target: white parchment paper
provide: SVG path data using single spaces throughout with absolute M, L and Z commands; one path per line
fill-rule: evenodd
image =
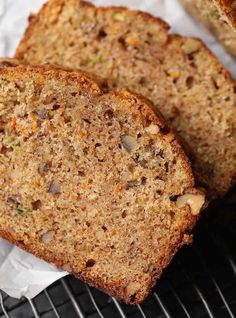
M 68 273 L 58 270 L 53 266 L 35 257 L 0 239 L 0 288 L 13 297 L 19 298 L 23 296 L 30 298 L 34 297 L 49 285 L 58 279 L 66 275 Z M 164 19 L 172 26 L 171 32 L 194 36 L 201 37 L 215 53 L 221 61 L 233 74 L 236 78 L 236 63 L 204 28 L 190 18 L 181 7 L 177 0 L 142 0 L 138 1 L 132 0 L 97 0 L 92 2 L 98 5 L 118 5 L 129 6 L 132 8 L 144 10 Z M 0 56 L 12 56 L 19 40 L 21 37 L 27 25 L 27 18 L 30 12 L 36 12 L 46 0 L 0 0 Z

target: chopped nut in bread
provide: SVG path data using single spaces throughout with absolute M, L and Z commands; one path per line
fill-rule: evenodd
M 190 206 L 191 213 L 194 215 L 198 215 L 202 209 L 203 206 L 205 202 L 205 196 L 200 194 L 185 194 L 179 197 L 178 198 L 176 203 L 179 208 L 181 208 L 186 204 Z
M 183 49 L 184 53 L 188 55 L 196 52 L 201 48 L 201 43 L 200 41 L 195 39 L 190 38 L 188 39 L 187 39 L 183 45 Z

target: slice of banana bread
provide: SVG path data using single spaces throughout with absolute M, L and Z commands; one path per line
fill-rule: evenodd
M 224 46 L 225 46 L 229 53 L 236 57 L 236 33 L 234 29 L 231 24 L 230 24 L 226 14 L 224 14 L 223 7 L 217 6 L 213 0 L 196 0 L 198 1 L 190 0 L 180 0 L 183 5 L 190 14 L 202 23 L 215 35 L 217 39 L 221 41 Z M 235 12 L 236 15 L 236 9 Z
M 16 56 L 21 59 L 33 64 L 54 63 L 74 68 L 80 68 L 94 72 L 108 79 L 110 87 L 118 87 L 127 86 L 132 90 L 150 98 L 161 111 L 170 125 L 179 133 L 192 162 L 195 174 L 200 182 L 208 189 L 209 195 L 213 196 L 222 195 L 227 191 L 235 180 L 236 172 L 236 93 L 235 84 L 230 75 L 200 40 L 168 34 L 168 25 L 161 20 L 145 13 L 116 7 L 97 8 L 87 3 L 76 0 L 51 0 L 43 8 L 38 15 L 31 16 L 29 27 L 16 52 Z
M 87 74 L 44 67 L 17 66 L 14 61 L 0 61 L 0 108 L 1 112 L 0 149 L 0 235 L 24 249 L 72 273 L 87 282 L 129 303 L 140 303 L 148 294 L 150 290 L 179 247 L 191 239 L 189 233 L 193 227 L 204 204 L 204 194 L 195 188 L 190 165 L 175 136 L 171 133 L 162 118 L 147 100 L 124 89 L 106 93 L 100 84 Z

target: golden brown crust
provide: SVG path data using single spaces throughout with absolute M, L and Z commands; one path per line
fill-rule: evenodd
M 34 31 L 34 27 L 39 23 L 40 17 L 45 15 L 50 15 L 50 10 L 53 9 L 54 5 L 63 7 L 65 4 L 65 0 L 52 0 L 52 1 L 45 3 L 42 7 L 38 14 L 31 14 L 29 18 L 29 23 L 25 32 L 16 50 L 15 54 L 15 58 L 20 60 L 24 59 L 24 53 L 29 49 L 28 45 L 28 41 L 33 33 Z M 112 11 L 114 10 L 119 11 L 123 11 L 134 12 L 143 17 L 147 20 L 150 20 L 161 25 L 167 32 L 170 27 L 165 21 L 146 12 L 139 11 L 135 10 L 131 10 L 126 7 L 122 6 L 109 6 L 107 7 L 98 7 L 104 11 Z M 77 0 L 68 0 L 79 4 L 86 7 L 95 7 L 93 4 L 85 1 Z
M 214 1 L 216 5 L 222 13 L 222 14 L 226 16 L 228 21 L 233 28 L 235 28 L 236 26 L 236 1 L 234 0 L 212 0 Z
M 63 68 L 56 65 L 47 64 L 38 66 L 34 66 L 34 68 L 16 59 L 6 58 L 0 58 L 0 73 L 12 73 L 13 78 L 19 74 L 26 72 L 34 74 L 35 73 L 45 75 L 49 78 L 54 78 L 70 82 L 77 82 L 84 87 L 84 92 L 93 94 L 100 95 L 104 94 L 107 90 L 107 81 L 93 74 L 80 70 L 75 71 L 67 68 Z M 9 67 L 11 68 L 9 71 Z

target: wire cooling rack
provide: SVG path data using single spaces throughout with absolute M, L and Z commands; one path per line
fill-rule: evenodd
M 186 318 L 203 318 L 208 317 L 213 318 L 236 317 L 236 186 L 224 200 L 217 202 L 208 209 L 196 229 L 194 244 L 183 248 L 176 256 L 158 283 L 153 292 L 143 304 L 136 306 L 127 306 L 95 289 L 89 287 L 75 278 L 71 276 L 62 279 L 52 285 L 31 301 L 25 299 L 17 300 L 9 297 L 1 291 L 0 296 L 0 318 L 70 318 Z

